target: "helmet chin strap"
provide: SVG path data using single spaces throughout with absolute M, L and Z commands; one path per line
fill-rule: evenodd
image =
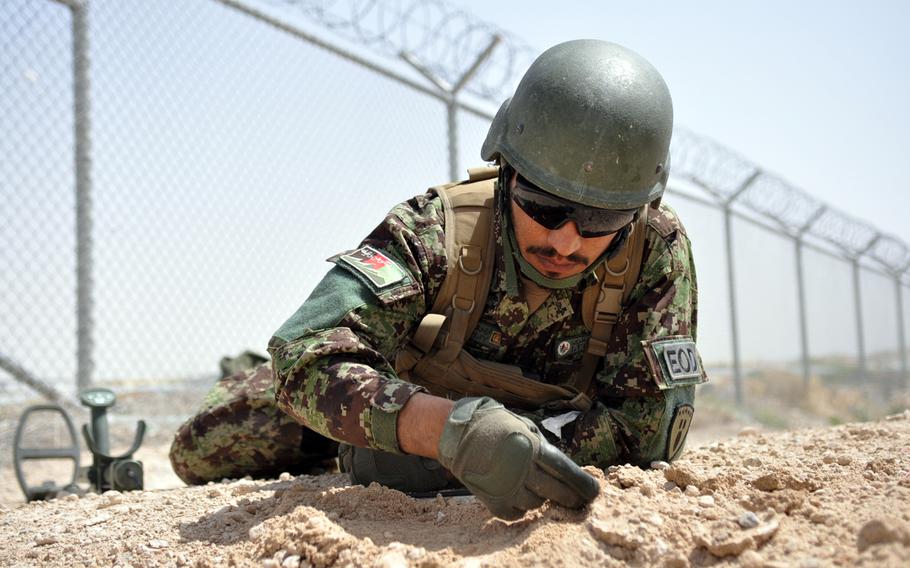
M 521 252 L 511 225 L 511 217 L 508 199 L 508 181 L 501 177 L 499 187 L 504 189 L 499 192 L 501 224 L 504 237 L 503 242 L 503 258 L 506 273 L 507 293 L 513 296 L 518 296 L 518 279 L 516 271 L 516 264 L 524 276 L 540 286 L 551 289 L 565 289 L 577 286 L 579 282 L 592 273 L 605 260 L 610 258 L 621 245 L 624 240 L 627 229 L 623 229 L 617 236 L 605 252 L 580 273 L 564 278 L 556 279 L 548 277 L 539 271 L 526 260 Z

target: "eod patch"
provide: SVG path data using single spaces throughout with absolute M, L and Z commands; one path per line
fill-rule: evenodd
M 653 377 L 661 390 L 669 389 L 681 386 L 696 385 L 707 381 L 700 356 L 697 351 L 694 340 L 689 336 L 670 336 L 654 340 L 642 341 L 645 356 Z

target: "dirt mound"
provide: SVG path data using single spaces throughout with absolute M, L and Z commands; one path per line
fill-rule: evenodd
M 517 566 L 540 565 L 589 566 L 908 566 L 910 558 L 910 410 L 879 422 L 773 434 L 747 429 L 734 438 L 691 450 L 673 465 L 657 462 L 650 471 L 628 466 L 588 470 L 601 480 L 602 492 L 590 509 L 578 512 L 547 505 L 511 524 L 492 518 L 473 497 L 417 499 L 377 486 L 348 486 L 343 475 L 306 476 L 268 481 L 241 480 L 188 488 L 66 497 L 50 502 L 0 508 L 0 565 L 290 566 Z

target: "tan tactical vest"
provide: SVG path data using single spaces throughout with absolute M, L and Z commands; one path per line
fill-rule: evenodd
M 583 321 L 591 333 L 586 352 L 579 367 L 568 382 L 557 385 L 544 383 L 524 377 L 519 367 L 475 358 L 462 347 L 478 323 L 484 310 L 495 266 L 495 238 L 493 234 L 494 190 L 499 167 L 469 169 L 469 181 L 432 188 L 442 200 L 446 235 L 447 274 L 432 309 L 421 321 L 411 340 L 396 357 L 396 370 L 403 379 L 425 387 L 433 394 L 450 398 L 466 396 L 489 396 L 506 405 L 532 410 L 538 408 L 587 410 L 592 405 L 588 390 L 599 361 L 605 356 L 607 343 L 621 310 L 638 278 L 641 264 L 648 216 L 644 206 L 625 244 L 618 254 L 594 272 L 599 284 L 586 289 L 583 296 Z

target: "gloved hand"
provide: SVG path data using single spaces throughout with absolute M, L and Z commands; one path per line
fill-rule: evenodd
M 464 398 L 456 402 L 447 419 L 439 444 L 439 462 L 450 471 L 496 516 L 510 520 L 519 518 L 528 510 L 539 507 L 548 498 L 566 507 L 581 508 L 593 501 L 599 492 L 598 482 L 547 441 L 532 422 L 509 411 L 492 398 Z

